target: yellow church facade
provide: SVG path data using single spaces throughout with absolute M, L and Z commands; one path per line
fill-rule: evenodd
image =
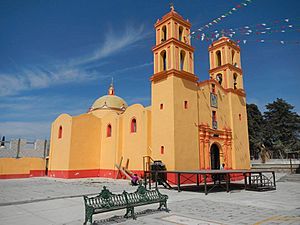
M 156 45 L 152 48 L 154 59 L 154 73 L 150 76 L 151 86 L 151 106 L 145 107 L 139 104 L 127 105 L 123 99 L 115 95 L 115 91 L 112 84 L 109 89 L 108 94 L 96 100 L 88 112 L 77 116 L 62 114 L 52 123 L 48 175 L 52 177 L 69 178 L 92 177 L 116 177 L 117 171 L 116 165 L 126 166 L 131 171 L 141 174 L 145 166 L 143 159 L 161 160 L 166 166 L 167 170 L 186 170 L 219 169 L 221 164 L 225 163 L 225 169 L 250 169 L 250 160 L 245 92 L 243 86 L 243 75 L 240 61 L 240 47 L 228 38 L 223 37 L 209 45 L 210 79 L 200 82 L 194 72 L 194 49 L 191 45 L 190 34 L 191 23 L 172 9 L 155 23 Z

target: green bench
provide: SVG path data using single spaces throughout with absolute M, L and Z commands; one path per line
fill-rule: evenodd
M 169 211 L 167 207 L 167 202 L 168 196 L 160 193 L 158 189 L 152 190 L 147 190 L 144 186 L 140 185 L 136 191 L 132 193 L 129 193 L 125 191 L 121 194 L 113 194 L 104 186 L 102 190 L 99 195 L 93 197 L 83 196 L 85 205 L 85 220 L 84 225 L 88 222 L 92 223 L 92 218 L 93 214 L 97 214 L 121 209 L 126 209 L 126 214 L 123 216 L 126 218 L 131 217 L 136 220 L 136 217 L 134 211 L 134 207 L 156 203 L 159 203 L 159 211 L 163 206 L 167 212 Z

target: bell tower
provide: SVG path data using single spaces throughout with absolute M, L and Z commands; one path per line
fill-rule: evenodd
M 184 71 L 193 74 L 194 72 L 194 61 L 193 59 L 194 49 L 191 45 L 189 34 L 191 25 L 188 20 L 184 20 L 182 16 L 175 11 L 173 6 L 171 6 L 171 11 L 164 16 L 161 20 L 158 19 L 154 26 L 156 31 L 156 44 L 153 48 L 154 60 L 154 75 L 164 71 L 168 71 L 173 69 L 179 71 Z
M 209 47 L 210 68 L 209 73 L 211 78 L 217 80 L 220 85 L 226 89 L 232 89 L 244 91 L 243 84 L 243 76 L 241 66 L 240 51 L 240 47 L 233 41 L 226 37 L 222 37 L 211 44 Z
M 198 144 L 197 140 L 198 136 L 196 124 L 198 123 L 197 118 L 197 85 L 198 77 L 194 75 L 194 49 L 191 45 L 190 34 L 191 23 L 176 12 L 171 5 L 171 10 L 155 23 L 156 39 L 156 44 L 152 49 L 154 57 L 154 73 L 151 77 L 152 99 L 152 157 L 163 161 L 166 165 L 168 169 L 197 169 L 198 164 L 197 157 Z M 186 162 L 190 162 L 187 166 Z

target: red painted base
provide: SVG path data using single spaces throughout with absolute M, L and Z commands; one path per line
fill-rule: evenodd
M 52 170 L 48 172 L 48 176 L 51 177 L 71 179 L 74 178 L 81 178 L 96 177 L 115 178 L 116 178 L 117 174 L 117 170 L 101 169 L 95 169 L 91 170 Z M 141 176 L 143 175 L 143 171 L 137 171 L 135 170 L 130 172 L 135 173 L 139 176 Z M 118 179 L 120 179 L 125 178 L 119 174 Z

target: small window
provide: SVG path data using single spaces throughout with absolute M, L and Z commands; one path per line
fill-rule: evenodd
M 134 117 L 131 121 L 131 133 L 136 133 L 137 129 L 136 119 Z
M 61 125 L 59 128 L 58 137 L 60 140 L 62 138 L 62 134 L 63 130 Z
M 110 123 L 109 125 L 108 123 L 107 128 L 107 137 L 111 137 L 112 128 Z
M 188 107 L 188 101 L 184 101 L 184 109 L 187 109 Z
M 215 93 L 215 84 L 213 84 L 211 85 L 212 91 L 212 93 Z
M 163 104 L 160 104 L 160 110 L 164 109 L 163 108 Z
M 164 154 L 164 146 L 161 146 L 161 154 Z
M 239 113 L 239 119 L 241 122 L 242 117 L 241 113 L 240 115 Z

